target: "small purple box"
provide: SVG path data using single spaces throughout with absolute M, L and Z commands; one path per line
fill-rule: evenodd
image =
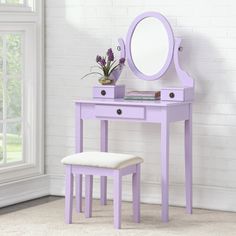
M 194 97 L 194 91 L 193 87 L 176 87 L 174 88 L 165 88 L 161 89 L 161 100 L 164 101 L 192 101 Z
M 125 85 L 98 85 L 93 87 L 93 98 L 123 98 L 125 94 Z

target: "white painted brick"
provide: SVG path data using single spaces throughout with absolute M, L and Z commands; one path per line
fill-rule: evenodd
M 194 77 L 196 86 L 196 94 L 193 109 L 193 149 L 194 183 L 203 186 L 212 186 L 236 188 L 236 163 L 235 159 L 236 115 L 236 15 L 236 5 L 235 0 L 200 0 L 196 1 L 190 0 L 145 0 L 141 1 L 133 0 L 46 0 L 46 77 L 45 81 L 46 87 L 46 169 L 48 174 L 63 174 L 63 168 L 60 162 L 61 158 L 74 152 L 74 114 L 73 99 L 91 97 L 92 87 L 97 79 L 95 75 L 80 81 L 81 76 L 89 72 L 90 66 L 94 64 L 95 54 L 102 54 L 108 47 L 117 47 L 117 39 L 121 37 L 125 39 L 128 28 L 134 17 L 145 11 L 158 11 L 165 15 L 171 23 L 175 35 L 183 38 L 183 44 L 184 50 L 180 56 L 181 65 Z M 142 178 L 143 182 L 160 182 L 160 125 L 122 122 L 123 123 L 110 122 L 109 143 L 109 150 L 115 152 L 136 153 L 145 158 Z M 184 175 L 183 122 L 171 125 L 170 174 L 170 183 L 184 183 Z M 149 82 L 138 80 L 126 67 L 119 82 L 125 84 L 127 89 L 159 89 L 163 86 L 172 86 L 179 85 L 172 66 L 170 71 L 164 75 L 162 80 Z M 93 121 L 86 121 L 84 131 L 84 150 L 98 150 L 100 145 L 99 140 L 99 122 Z

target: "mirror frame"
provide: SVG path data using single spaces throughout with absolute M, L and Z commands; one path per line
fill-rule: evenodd
M 173 58 L 174 44 L 174 37 L 172 29 L 168 21 L 164 16 L 157 12 L 146 12 L 136 17 L 129 27 L 128 33 L 126 39 L 126 54 L 128 63 L 130 68 L 135 75 L 139 78 L 145 80 L 156 80 L 160 79 L 163 74 L 167 71 Z M 169 49 L 167 58 L 165 63 L 158 73 L 155 74 L 150 76 L 143 73 L 137 68 L 132 58 L 131 47 L 131 45 L 133 34 L 137 26 L 143 19 L 147 18 L 149 17 L 153 17 L 158 19 L 162 23 L 166 30 L 168 36 L 169 42 Z

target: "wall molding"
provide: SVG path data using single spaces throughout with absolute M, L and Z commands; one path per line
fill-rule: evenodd
M 49 195 L 50 194 L 49 187 L 49 176 L 47 175 L 41 175 L 39 176 L 33 177 L 7 183 L 1 184 L 0 187 L 0 207 L 2 207 L 30 200 Z
M 197 185 L 193 185 L 193 208 L 199 208 L 215 210 L 231 211 L 236 212 L 236 188 L 231 188 L 217 187 Z M 161 204 L 161 187 L 159 183 L 142 182 L 141 191 L 141 201 L 144 203 Z M 185 206 L 185 196 L 184 189 L 185 189 L 183 184 L 170 184 L 170 205 L 177 206 Z M 64 175 L 49 175 L 50 185 L 50 195 L 64 196 Z M 124 179 L 123 182 L 123 192 L 122 199 L 126 201 L 131 201 L 131 182 Z M 94 190 L 93 194 L 94 198 L 99 198 L 99 179 L 95 177 L 94 182 Z M 108 179 L 108 199 L 113 199 L 112 194 L 112 179 Z M 221 200 L 224 199 L 224 201 Z
M 64 196 L 64 175 L 41 175 L 38 176 L 0 185 L 0 207 L 2 207 L 37 198 L 50 195 Z M 193 204 L 194 208 L 200 208 L 216 210 L 231 211 L 236 212 L 236 188 L 228 188 L 207 186 L 197 185 L 193 185 Z M 144 203 L 161 204 L 161 200 L 160 183 L 142 182 L 141 201 Z M 177 206 L 185 206 L 184 186 L 181 184 L 170 184 L 170 205 Z M 131 182 L 125 179 L 123 181 L 123 201 L 131 201 L 132 196 L 131 193 Z M 94 177 L 94 198 L 99 198 L 99 179 Z M 108 178 L 108 199 L 113 199 L 112 190 L 113 180 Z

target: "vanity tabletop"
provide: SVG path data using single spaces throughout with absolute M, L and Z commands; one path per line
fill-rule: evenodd
M 157 100 L 153 101 L 145 100 L 133 100 L 115 99 L 99 99 L 89 98 L 87 99 L 79 99 L 74 101 L 75 103 L 92 104 L 111 105 L 115 105 L 134 106 L 156 106 L 161 107 L 174 106 L 178 106 L 191 103 L 191 102 L 186 101 L 182 102 L 163 101 Z

